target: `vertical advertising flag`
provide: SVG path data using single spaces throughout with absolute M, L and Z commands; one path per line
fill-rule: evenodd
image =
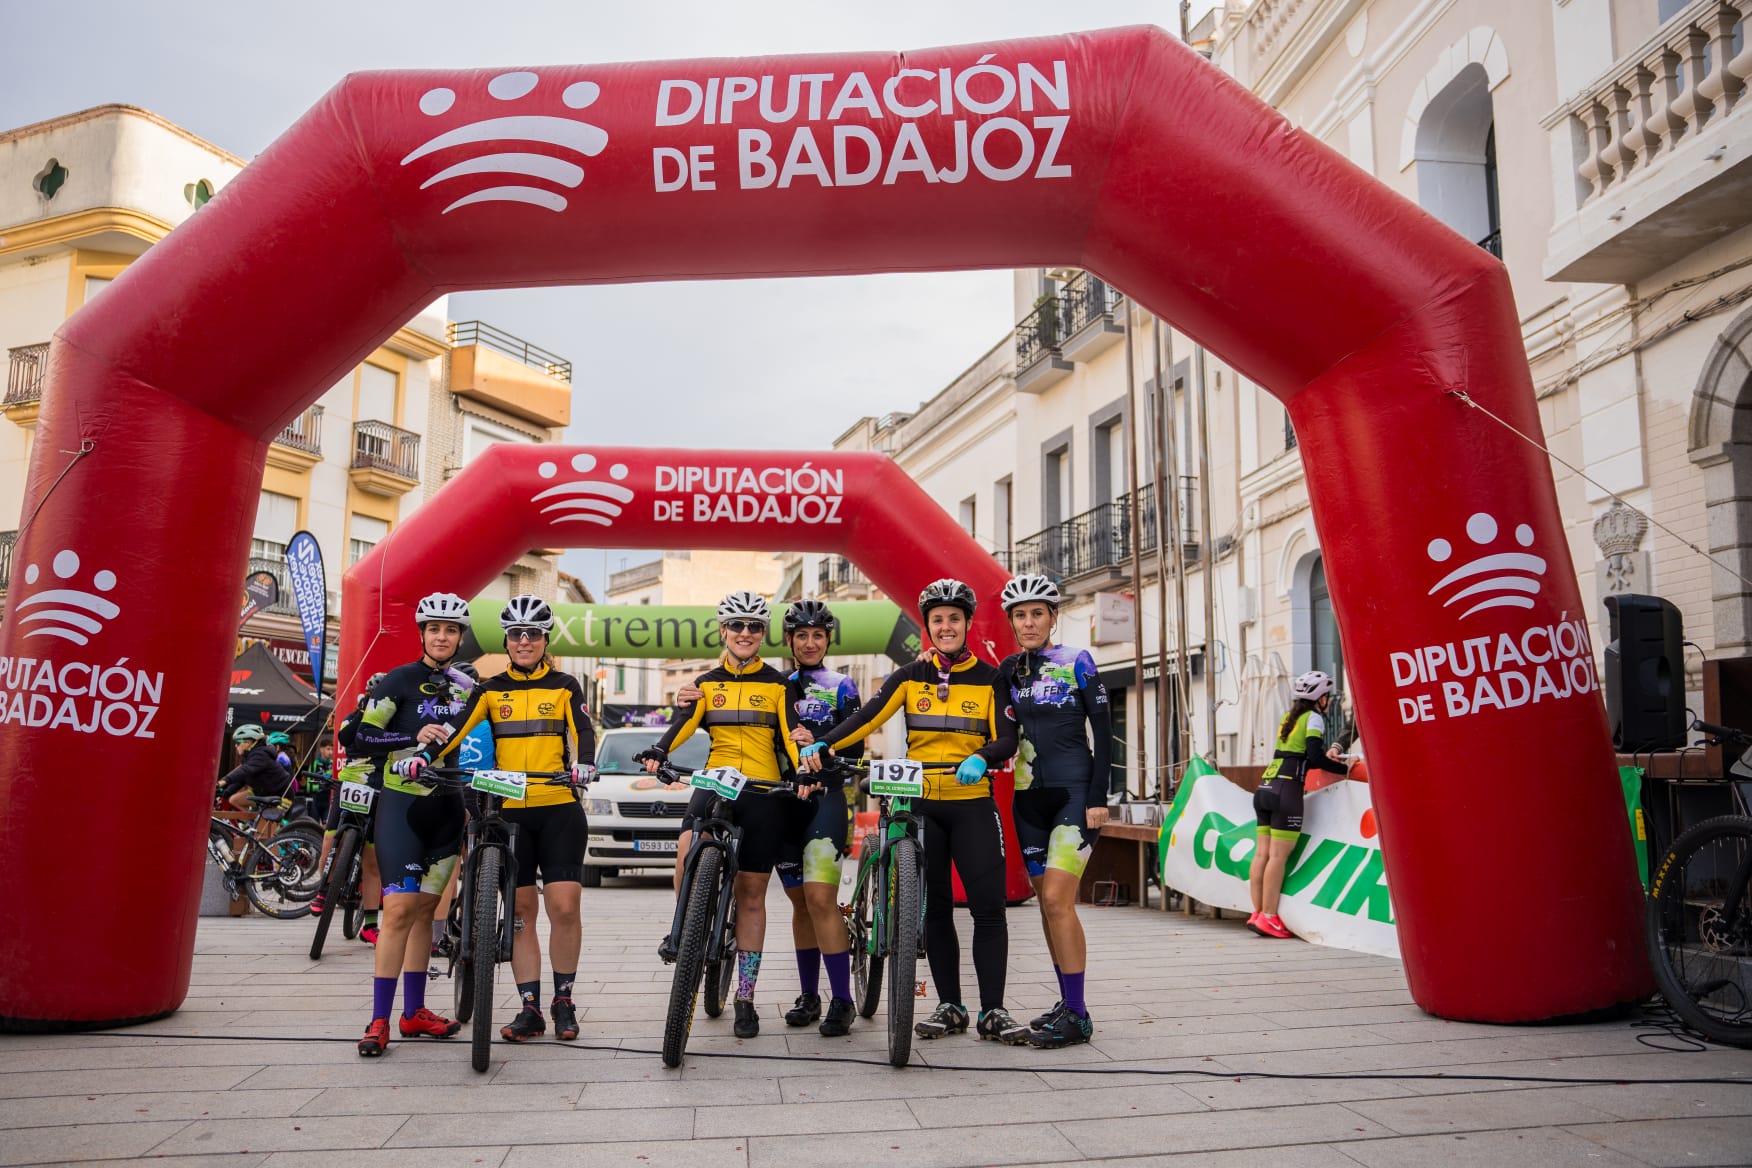
M 326 623 L 327 596 L 326 581 L 320 549 L 314 536 L 306 531 L 298 531 L 289 541 L 286 554 L 289 580 L 296 604 L 311 665 L 313 686 L 320 690 Z
M 240 625 L 246 622 L 256 613 L 277 603 L 279 598 L 278 582 L 272 573 L 265 571 L 256 571 L 246 577 L 240 620 Z

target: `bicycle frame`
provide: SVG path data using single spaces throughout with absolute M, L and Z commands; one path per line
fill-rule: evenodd
M 868 880 L 874 882 L 871 891 L 872 925 L 867 943 L 871 957 L 881 961 L 891 952 L 893 931 L 890 910 L 893 895 L 892 854 L 896 842 L 909 836 L 919 841 L 921 824 L 918 817 L 911 809 L 911 798 L 903 796 L 879 796 L 881 802 L 877 828 L 879 847 L 860 863 L 860 873 L 852 895 L 852 903 L 857 903 L 862 886 Z M 921 925 L 924 899 L 921 879 Z
M 515 860 L 518 825 L 504 819 L 500 813 L 503 799 L 498 796 L 482 793 L 481 815 L 469 817 L 465 833 L 466 856 L 456 898 L 461 907 L 461 926 L 463 939 L 472 936 L 474 893 L 480 864 L 491 849 L 501 854 L 501 925 L 496 963 L 509 962 L 516 932 L 515 907 L 517 876 Z
M 700 857 L 712 849 L 723 854 L 722 882 L 726 893 L 719 896 L 714 908 L 712 926 L 709 930 L 705 962 L 722 959 L 724 927 L 734 904 L 733 883 L 738 870 L 736 863 L 741 831 L 727 819 L 730 802 L 718 795 L 705 821 L 696 825 L 696 835 L 683 866 L 683 872 L 673 913 L 670 937 L 679 936 Z

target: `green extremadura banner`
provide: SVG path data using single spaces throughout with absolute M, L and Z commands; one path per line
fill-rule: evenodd
M 631 658 L 711 658 L 723 651 L 713 606 L 582 605 L 554 605 L 555 625 L 549 649 L 557 656 Z M 831 651 L 835 654 L 883 654 L 900 664 L 915 659 L 920 649 L 918 625 L 889 600 L 837 602 L 830 606 L 839 623 Z M 470 603 L 472 641 L 480 653 L 504 652 L 499 616 L 504 603 L 497 600 L 477 600 Z M 784 649 L 777 619 L 766 641 L 768 654 L 781 655 Z M 774 605 L 774 617 L 782 619 L 783 604 Z

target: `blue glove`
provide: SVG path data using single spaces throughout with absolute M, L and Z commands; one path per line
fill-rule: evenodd
M 957 769 L 956 778 L 960 785 L 973 785 L 983 779 L 988 768 L 988 764 L 982 756 L 976 754 L 970 756 L 961 763 Z
M 825 744 L 820 742 L 816 742 L 800 748 L 799 753 L 800 758 L 808 758 L 821 751 Z

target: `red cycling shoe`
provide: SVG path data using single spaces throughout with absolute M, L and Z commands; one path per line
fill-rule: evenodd
M 454 1036 L 461 1029 L 461 1023 L 438 1015 L 426 1007 L 421 1007 L 412 1016 L 404 1014 L 399 1021 L 399 1031 L 404 1038 L 421 1037 L 444 1039 Z
M 364 1035 L 357 1044 L 358 1053 L 364 1057 L 377 1057 L 382 1055 L 386 1050 L 390 1040 L 389 1024 L 387 1018 L 374 1018 L 370 1023 Z

